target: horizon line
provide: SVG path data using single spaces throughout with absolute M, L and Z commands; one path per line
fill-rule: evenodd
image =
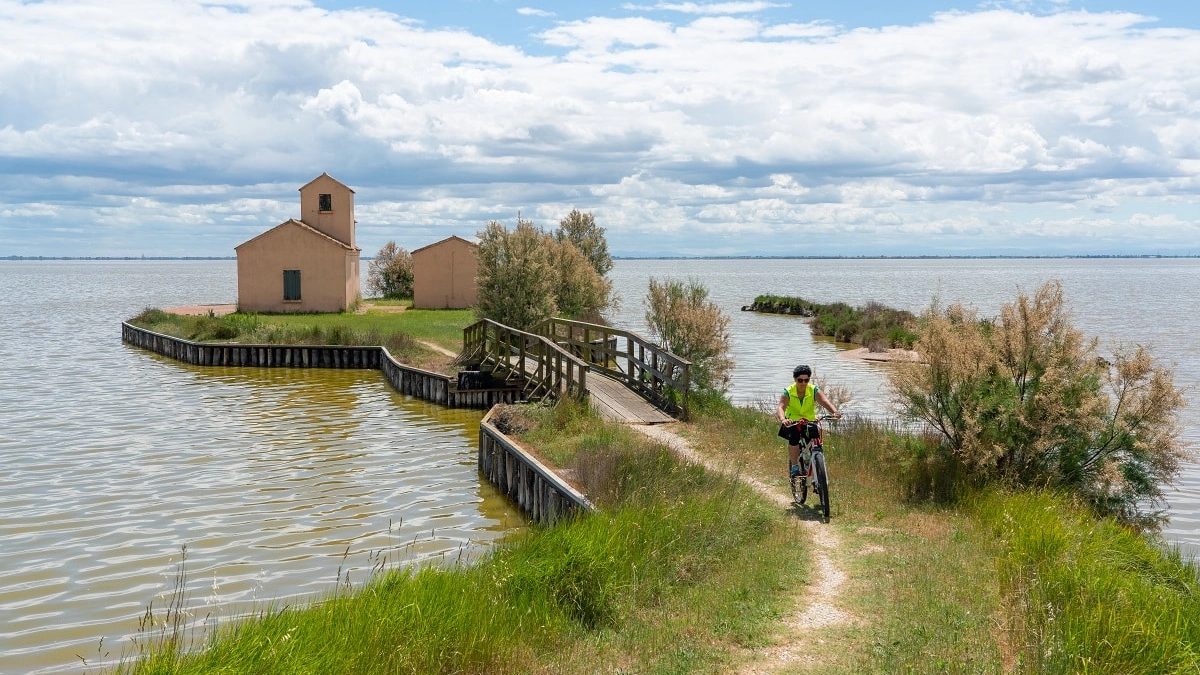
M 745 255 L 639 255 L 611 256 L 612 260 L 818 260 L 959 259 L 1176 259 L 1200 258 L 1200 254 L 985 254 L 844 255 Z M 36 255 L 10 255 L 0 257 L 4 261 L 198 261 L 237 260 L 236 256 L 155 256 L 139 255 L 117 256 L 58 256 Z M 363 260 L 374 260 L 372 256 L 359 258 Z

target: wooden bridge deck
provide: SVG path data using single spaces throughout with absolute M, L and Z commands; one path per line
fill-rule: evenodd
M 606 419 L 629 424 L 656 424 L 674 422 L 674 418 L 657 408 L 619 381 L 593 370 L 587 377 L 587 385 L 591 407 L 599 414 Z
M 600 372 L 593 370 L 588 373 L 586 382 L 589 395 L 589 404 L 600 416 L 606 419 L 623 423 L 636 424 L 657 424 L 678 421 L 665 412 L 657 408 L 619 380 Z M 532 363 L 526 362 L 526 374 L 531 374 L 535 367 Z
M 686 418 L 690 363 L 633 333 L 593 324 L 556 319 L 532 332 L 521 331 L 487 319 L 483 319 L 464 330 L 463 360 L 477 364 L 472 369 L 479 369 L 514 385 L 519 379 L 522 396 L 534 399 L 567 395 L 587 396 L 593 409 L 604 418 L 628 424 L 656 424 L 673 422 L 677 419 L 663 409 L 671 410 Z M 661 391 L 681 391 L 679 403 L 656 395 Z M 631 389 L 630 382 L 639 386 Z

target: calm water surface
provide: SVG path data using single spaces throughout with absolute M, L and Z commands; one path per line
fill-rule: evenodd
M 97 656 L 99 639 L 116 656 L 148 603 L 170 589 L 182 546 L 187 544 L 190 601 L 199 615 L 229 616 L 257 601 L 329 591 L 340 568 L 361 581 L 378 553 L 408 559 L 473 551 L 521 522 L 515 513 L 478 481 L 473 458 L 479 412 L 448 411 L 397 395 L 373 372 L 192 368 L 120 344 L 118 323 L 144 308 L 235 301 L 236 270 L 234 261 L 0 262 L 0 450 L 6 466 L 0 482 L 0 673 L 76 672 Z M 731 319 L 736 365 L 732 391 L 735 402 L 753 404 L 774 399 L 796 363 L 810 362 L 827 381 L 848 386 L 855 398 L 845 409 L 870 414 L 889 413 L 880 365 L 839 358 L 839 345 L 812 337 L 802 319 L 739 311 L 761 293 L 797 295 L 820 302 L 879 303 L 919 312 L 933 300 L 962 301 L 992 315 L 1020 289 L 1030 291 L 1048 279 L 1061 279 L 1078 327 L 1108 348 L 1140 341 L 1175 368 L 1177 384 L 1189 388 L 1189 408 L 1183 416 L 1185 441 L 1200 444 L 1200 367 L 1194 335 L 1200 334 L 1200 259 L 973 259 L 969 260 L 620 260 L 610 275 L 623 300 L 613 322 L 644 333 L 644 298 L 649 278 L 699 278 Z M 1190 466 L 1171 495 L 1172 522 L 1164 534 L 1192 553 L 1200 552 L 1200 466 Z
M 0 480 L 0 673 L 78 672 L 104 655 L 120 656 L 148 603 L 164 608 L 186 544 L 189 605 L 197 619 L 221 620 L 260 602 L 312 596 L 334 589 L 339 572 L 360 583 L 384 556 L 393 562 L 474 554 L 523 520 L 477 478 L 474 455 L 480 411 L 449 410 L 396 394 L 376 371 L 210 368 L 186 366 L 121 344 L 118 323 L 144 308 L 234 300 L 235 270 L 232 261 L 152 262 L 0 262 L 0 451 L 5 467 Z

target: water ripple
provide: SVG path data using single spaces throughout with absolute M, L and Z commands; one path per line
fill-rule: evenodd
M 142 309 L 114 297 L 110 306 L 63 324 L 35 321 L 48 345 L 88 344 L 83 360 L 65 348 L 33 349 L 19 360 L 12 357 L 13 333 L 0 326 L 0 453 L 7 461 L 0 479 L 0 673 L 79 672 L 82 657 L 94 664 L 104 651 L 119 657 L 148 603 L 163 607 L 174 583 L 183 546 L 187 546 L 187 595 L 198 616 L 229 619 L 257 601 L 297 599 L 333 589 L 339 569 L 358 583 L 368 578 L 374 553 L 385 552 L 392 561 L 437 557 L 475 550 L 523 521 L 479 483 L 473 460 L 479 411 L 449 411 L 396 394 L 377 372 L 187 367 L 120 344 L 118 322 Z M 80 310 L 50 288 L 40 305 L 18 309 L 25 317 Z M 7 277 L 0 273 L 0 297 L 21 297 L 5 286 Z

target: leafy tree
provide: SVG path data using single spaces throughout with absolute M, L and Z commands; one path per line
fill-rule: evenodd
M 692 278 L 686 282 L 670 279 L 660 282 L 651 277 L 644 304 L 646 308 L 645 318 L 651 334 L 666 348 L 675 354 L 691 362 L 691 380 L 698 388 L 723 392 L 727 391 L 734 363 L 729 354 L 731 347 L 731 336 L 728 328 L 729 320 L 715 303 L 708 300 L 708 290 L 698 279 Z
M 522 330 L 527 330 L 543 319 L 555 315 L 558 276 L 555 271 L 547 236 L 530 221 L 522 219 L 518 213 L 517 226 L 512 232 L 496 221 L 492 221 L 476 235 L 481 240 L 477 249 L 478 267 L 477 279 L 478 291 L 477 315 Z
M 608 250 L 604 228 L 597 226 L 593 214 L 589 212 L 583 213 L 574 208 L 569 214 L 560 221 L 559 228 L 555 231 L 554 238 L 559 242 L 569 241 L 577 247 L 587 259 L 600 277 L 605 277 L 614 265 Z
M 394 241 L 389 241 L 379 251 L 374 259 L 369 262 L 367 284 L 368 292 L 374 296 L 388 298 L 412 298 L 414 281 L 413 264 L 410 253 L 404 249 L 397 246 Z
M 527 331 L 546 317 L 559 316 L 575 319 L 597 320 L 610 303 L 611 283 L 598 274 L 582 251 L 570 241 L 551 236 L 518 214 L 517 226 L 512 232 L 494 220 L 479 234 L 480 244 L 477 253 L 479 262 L 477 315 Z
M 1096 339 L 1088 340 L 1071 324 L 1060 282 L 1047 282 L 1030 297 L 1022 293 L 994 319 L 979 319 L 974 311 L 958 304 L 943 308 L 935 303 L 923 318 L 915 347 L 923 363 L 899 366 L 888 373 L 906 414 L 930 424 L 942 440 L 940 450 L 950 465 L 976 479 L 1018 486 L 1048 486 L 1070 490 L 1082 496 L 1100 512 L 1142 525 L 1153 525 L 1161 519 L 1162 487 L 1176 476 L 1187 451 L 1180 442 L 1177 414 L 1183 405 L 1182 395 L 1173 385 L 1172 371 L 1156 363 L 1144 347 L 1119 348 L 1109 361 L 1098 357 Z
M 583 252 L 569 241 L 560 241 L 547 238 L 547 244 L 557 277 L 555 302 L 559 316 L 593 322 L 601 322 L 601 312 L 611 305 L 612 289 L 611 282 L 596 271 Z

